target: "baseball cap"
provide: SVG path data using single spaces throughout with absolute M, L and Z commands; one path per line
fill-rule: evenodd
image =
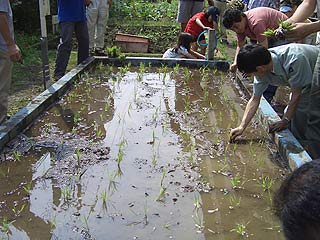
M 279 10 L 283 13 L 291 12 L 292 11 L 292 7 L 288 5 L 284 5 L 279 7 L 281 8 Z
M 213 6 L 211 6 L 210 8 L 209 6 L 207 13 L 208 11 L 208 14 L 212 17 L 212 21 L 218 22 L 217 21 L 218 17 L 220 13 L 219 9 L 217 7 Z

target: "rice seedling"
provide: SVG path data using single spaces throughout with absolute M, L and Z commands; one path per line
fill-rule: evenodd
M 105 189 L 101 194 L 102 205 L 104 209 L 107 209 L 107 192 Z
M 21 209 L 17 209 L 17 207 L 15 204 L 12 209 L 12 210 L 15 216 L 16 217 L 17 217 L 21 214 L 24 209 L 26 205 L 25 203 L 19 208 Z
M 153 153 L 152 158 L 152 165 L 155 167 L 157 164 L 157 154 L 155 153 Z
M 184 109 L 186 113 L 189 113 L 191 109 L 191 105 L 190 98 L 188 97 L 183 99 L 184 103 Z
M 131 104 L 131 101 L 128 107 L 127 113 L 130 118 L 131 118 L 132 102 Z
M 188 83 L 191 77 L 191 72 L 189 68 L 185 67 L 183 69 L 184 80 L 183 80 L 185 84 Z
M 195 208 L 196 209 L 200 209 L 202 205 L 200 197 L 200 195 L 197 195 L 194 197 L 193 204 Z
M 204 224 L 203 219 L 200 215 L 199 217 L 198 209 L 197 208 L 194 212 L 194 216 L 193 214 L 192 216 L 195 226 L 199 229 L 197 230 L 202 231 L 204 228 Z
M 74 135 L 77 131 L 76 127 L 74 125 L 71 130 L 71 131 Z
M 178 64 L 176 64 L 173 69 L 172 74 L 174 75 L 178 74 L 178 73 L 180 69 L 180 65 Z
M 57 227 L 57 224 L 56 217 L 55 217 L 49 221 L 50 227 L 50 231 L 52 234 L 53 230 Z
M 156 199 L 156 201 L 163 201 L 164 198 L 166 193 L 166 189 L 167 189 L 163 184 L 164 179 L 166 174 L 165 170 L 163 167 L 162 172 L 160 184 L 160 191 Z
M 234 232 L 235 232 L 241 237 L 247 237 L 248 235 L 246 231 L 246 230 L 248 223 L 247 224 L 243 224 L 237 223 L 235 227 L 236 228 L 234 228 L 229 231 Z
M 80 117 L 80 116 L 79 112 L 75 112 L 73 117 L 73 121 L 74 125 L 78 125 Z
M 81 155 L 81 150 L 77 148 L 76 148 L 74 152 L 75 153 L 78 166 L 79 167 L 80 167 Z
M 156 107 L 154 113 L 152 115 L 152 119 L 155 123 L 159 115 L 159 107 Z
M 230 179 L 230 181 L 233 187 L 233 189 L 238 188 L 242 185 L 242 181 L 240 176 L 238 175 L 235 176 Z
M 23 185 L 23 190 L 28 194 L 26 195 L 30 195 L 32 188 L 32 181 L 31 181 L 28 183 L 24 186 Z
M 116 177 L 119 175 L 116 173 L 112 174 L 112 173 L 108 175 L 109 184 L 108 187 L 108 191 L 109 195 L 111 195 L 115 192 L 117 191 L 118 185 L 119 184 L 116 180 Z
M 262 34 L 265 36 L 278 39 L 285 39 L 284 32 L 286 30 L 292 30 L 294 26 L 293 27 L 292 23 L 281 20 L 279 20 L 279 28 L 276 30 L 268 29 Z
M 15 220 L 14 220 L 10 222 L 5 216 L 2 220 L 0 228 L 3 233 L 7 236 L 7 239 L 9 239 L 10 229 L 11 226 Z
M 149 221 L 148 223 L 148 216 L 149 208 L 147 204 L 147 199 L 144 206 L 144 222 L 143 220 L 144 224 L 144 225 L 148 225 Z
M 161 186 L 160 189 L 159 193 L 156 199 L 156 201 L 163 201 L 166 193 L 166 190 L 167 188 L 163 186 Z
M 70 186 L 65 186 L 65 187 L 61 189 L 61 193 L 62 193 L 63 200 L 67 202 L 67 201 L 71 200 L 72 190 Z
M 13 153 L 13 157 L 15 162 L 18 161 L 22 160 L 21 159 L 21 154 L 18 150 L 14 150 Z
M 241 197 L 238 197 L 238 198 L 233 194 L 232 194 L 229 199 L 230 204 L 232 208 L 237 207 L 239 207 L 241 203 Z
M 105 65 L 104 68 L 105 72 L 104 70 L 105 75 L 108 75 L 112 74 L 113 70 L 113 66 L 111 65 Z
M 268 176 L 264 176 L 266 177 L 262 177 L 259 181 L 258 179 L 258 185 L 262 188 L 264 192 L 269 191 L 270 191 L 270 190 L 272 187 L 274 183 L 274 182 L 275 181 Z
M 140 62 L 138 74 L 138 78 L 137 78 L 140 83 L 143 79 L 143 75 L 145 72 L 145 66 L 143 62 Z
M 126 139 L 122 139 L 120 143 L 119 142 L 119 146 L 117 156 L 117 162 L 119 168 L 120 166 L 120 165 L 123 159 L 124 153 L 124 149 L 127 143 Z
M 90 217 L 90 213 L 88 216 L 89 217 L 87 217 L 83 216 L 82 218 L 82 222 L 85 224 L 85 228 L 87 232 L 86 231 L 86 236 L 87 234 L 90 240 L 91 237 L 90 230 L 88 222 L 88 218 Z

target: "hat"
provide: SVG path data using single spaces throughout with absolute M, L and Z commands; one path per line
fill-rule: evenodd
M 281 6 L 279 10 L 283 13 L 291 12 L 292 11 L 292 7 L 288 5 L 285 5 Z
M 212 21 L 217 22 L 218 17 L 220 13 L 219 9 L 217 7 L 213 6 L 209 7 L 207 12 L 210 17 L 211 15 Z

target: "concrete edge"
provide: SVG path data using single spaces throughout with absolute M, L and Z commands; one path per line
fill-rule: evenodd
M 27 128 L 43 111 L 47 109 L 59 98 L 69 89 L 72 84 L 74 79 L 80 74 L 86 70 L 95 60 L 92 56 L 77 66 L 49 87 L 35 98 L 28 104 L 17 112 L 16 114 L 6 121 L 0 126 L 0 149 L 2 150 L 4 146 Z
M 299 142 L 293 135 L 290 130 L 284 130 L 270 135 L 274 141 L 278 148 L 280 155 L 284 160 L 288 162 L 290 169 L 293 170 L 299 167 L 305 163 L 312 160 L 312 159 Z M 272 123 L 280 120 L 279 116 L 265 99 L 263 96 L 262 98 L 257 112 L 257 116 L 263 127 L 268 133 L 268 126 Z M 247 95 L 251 95 L 251 91 L 242 83 L 246 81 L 241 74 L 236 74 L 236 80 L 240 87 L 243 92 Z

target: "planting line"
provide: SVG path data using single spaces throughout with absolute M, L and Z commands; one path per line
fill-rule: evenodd
M 170 67 L 174 67 L 178 64 L 181 66 L 191 67 L 195 68 L 196 67 L 207 66 L 210 68 L 214 68 L 220 71 L 222 71 L 226 72 L 229 68 L 229 62 L 228 62 L 224 60 L 215 60 L 195 59 L 167 58 L 135 57 L 127 57 L 124 59 L 110 59 L 107 57 L 97 57 L 96 60 L 101 61 L 106 64 L 111 63 L 111 62 L 115 65 L 119 66 L 127 64 L 130 62 L 133 66 L 139 66 L 140 63 L 143 63 L 147 65 L 150 64 L 155 67 L 161 67 L 162 65 L 166 65 Z
M 2 124 L 0 127 L 0 150 L 2 150 L 4 146 L 27 128 L 43 111 L 47 109 L 60 97 L 69 89 L 77 75 L 83 72 L 96 60 L 92 57 L 86 60 L 77 66 L 49 87 L 35 98 L 26 106 L 20 110 L 13 116 Z
M 305 150 L 299 142 L 293 135 L 290 130 L 287 129 L 282 131 L 273 133 L 275 134 L 270 134 L 270 136 L 274 141 L 278 148 L 280 154 L 283 159 L 288 162 L 290 169 L 293 170 L 299 167 L 305 163 L 312 160 L 308 153 Z M 260 103 L 257 113 L 257 116 L 261 123 L 264 129 L 268 132 L 268 126 L 272 123 L 280 120 L 280 118 L 264 97 L 262 97 Z M 237 74 L 236 79 L 241 88 L 247 95 L 251 95 L 252 91 L 247 88 L 244 83 L 247 80 L 243 78 L 241 74 Z

